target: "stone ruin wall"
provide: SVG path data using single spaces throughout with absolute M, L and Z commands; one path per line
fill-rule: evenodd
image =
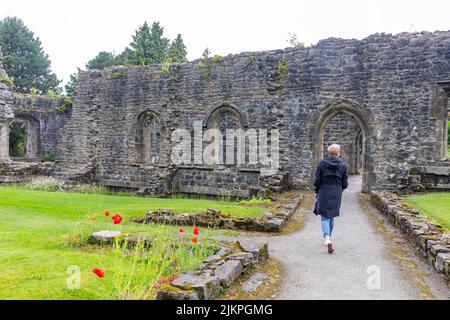
M 355 118 L 364 135 L 364 190 L 396 190 L 407 187 L 411 183 L 410 170 L 419 167 L 448 167 L 443 150 L 443 124 L 446 119 L 448 88 L 450 76 L 450 32 L 421 33 L 392 35 L 377 34 L 362 40 L 327 39 L 310 48 L 299 48 L 232 55 L 212 61 L 210 76 L 195 61 L 171 67 L 169 72 L 163 72 L 159 65 L 120 67 L 112 67 L 102 71 L 81 72 L 74 99 L 75 107 L 70 115 L 58 125 L 57 155 L 61 173 L 66 177 L 98 181 L 109 186 L 120 188 L 127 187 L 140 189 L 143 193 L 164 194 L 176 192 L 249 195 L 264 187 L 280 190 L 285 187 L 301 188 L 310 186 L 314 169 L 323 154 L 322 138 L 327 135 L 325 126 L 336 114 L 345 113 Z M 270 177 L 261 177 L 257 169 L 251 167 L 188 165 L 176 167 L 170 164 L 170 155 L 173 145 L 170 140 L 172 132 L 180 127 L 192 130 L 194 121 L 202 122 L 207 130 L 211 118 L 219 117 L 233 111 L 242 129 L 259 128 L 280 130 L 280 174 Z M 139 118 L 146 113 L 152 114 L 160 126 L 158 163 L 140 163 Z

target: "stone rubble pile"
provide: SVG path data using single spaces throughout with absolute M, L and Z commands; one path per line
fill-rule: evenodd
M 411 240 L 416 249 L 417 253 L 427 259 L 437 272 L 443 275 L 450 286 L 450 234 L 445 232 L 442 226 L 437 224 L 426 217 L 419 214 L 418 210 L 413 209 L 404 202 L 402 198 L 392 193 L 386 192 L 372 192 L 371 197 L 371 201 L 377 208 L 381 210 L 383 214 Z
M 278 206 L 276 214 L 267 214 L 263 217 L 259 218 L 239 217 L 234 217 L 222 214 L 220 211 L 213 209 L 207 209 L 205 213 L 199 214 L 178 214 L 166 209 L 162 209 L 149 212 L 144 218 L 132 220 L 138 223 L 153 223 L 170 225 L 193 226 L 238 230 L 266 232 L 280 232 L 287 221 L 295 212 L 303 199 L 303 194 L 298 196 L 285 200 Z

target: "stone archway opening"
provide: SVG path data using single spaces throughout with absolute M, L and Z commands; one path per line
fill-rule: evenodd
M 39 141 L 38 134 L 39 126 L 37 120 L 32 117 L 26 116 L 18 116 L 11 121 L 9 127 L 9 156 L 11 159 L 20 160 L 26 159 L 29 160 L 35 160 L 39 153 Z
M 9 156 L 12 158 L 25 158 L 27 153 L 27 147 L 26 149 L 27 144 L 26 129 L 24 125 L 19 123 L 13 123 L 10 128 L 9 139 Z
M 311 132 L 313 141 L 312 150 L 313 155 L 311 177 L 313 181 L 316 168 L 320 161 L 326 154 L 326 150 L 329 145 L 336 143 L 342 145 L 342 155 L 348 166 L 350 174 L 361 174 L 362 178 L 362 192 L 370 192 L 376 180 L 374 169 L 374 159 L 373 154 L 376 143 L 376 138 L 374 134 L 374 122 L 373 117 L 369 110 L 365 109 L 350 101 L 344 100 L 339 100 L 327 104 L 324 109 L 317 117 Z
M 348 169 L 350 175 L 356 175 L 362 173 L 362 151 L 362 143 L 363 135 L 361 127 L 355 119 L 350 115 L 341 111 L 335 115 L 328 123 L 325 127 L 322 139 L 323 151 L 323 157 L 326 157 L 328 153 L 327 150 L 328 146 L 332 144 L 339 144 L 341 147 L 341 158 L 343 158 L 347 165 Z

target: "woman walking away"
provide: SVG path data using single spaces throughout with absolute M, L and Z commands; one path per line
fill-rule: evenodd
M 323 234 L 325 241 L 325 245 L 328 249 L 328 253 L 331 254 L 334 252 L 333 244 L 331 240 L 334 226 L 334 218 L 338 217 L 340 212 L 342 193 L 348 186 L 348 171 L 345 162 L 340 157 L 341 146 L 334 144 L 328 148 L 328 156 L 321 161 L 316 171 L 314 186 L 317 195 L 314 213 L 321 216 Z

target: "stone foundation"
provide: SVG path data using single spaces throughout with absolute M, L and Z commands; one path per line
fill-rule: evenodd
M 142 219 L 134 219 L 133 221 L 139 223 L 153 223 L 169 225 L 190 226 L 196 226 L 214 228 L 263 232 L 281 232 L 288 219 L 295 213 L 304 197 L 302 194 L 295 197 L 280 200 L 276 208 L 276 213 L 266 213 L 264 217 L 258 218 L 252 218 L 236 217 L 227 215 L 223 215 L 220 211 L 213 209 L 208 209 L 205 213 L 189 214 L 185 214 L 175 213 L 166 209 L 157 210 L 150 212 Z

